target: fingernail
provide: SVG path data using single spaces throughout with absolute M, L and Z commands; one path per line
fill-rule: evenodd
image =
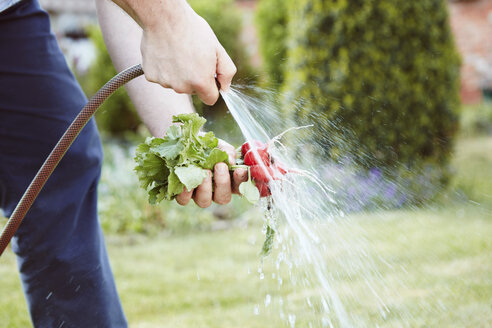
M 219 164 L 218 169 L 219 173 L 225 173 L 228 169 L 226 165 L 222 165 L 222 163 L 220 163 L 220 166 Z

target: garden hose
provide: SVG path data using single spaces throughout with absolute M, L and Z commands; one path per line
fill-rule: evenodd
M 35 176 L 17 205 L 2 232 L 0 236 L 0 256 L 1 256 L 33 203 L 46 182 L 75 139 L 97 110 L 102 103 L 116 90 L 123 85 L 135 78 L 143 74 L 142 66 L 139 64 L 128 68 L 116 75 L 101 88 L 88 102 L 83 108 L 65 132 L 51 152 L 36 175 Z

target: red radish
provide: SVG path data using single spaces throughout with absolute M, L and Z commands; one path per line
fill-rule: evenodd
M 257 159 L 253 150 L 249 150 L 244 157 L 244 164 L 250 166 L 254 165 L 258 165 L 259 163 Z M 261 160 L 266 166 L 270 166 L 270 157 L 266 148 L 258 148 L 257 151 L 259 156 Z
M 273 166 L 280 174 L 285 175 L 287 173 L 287 169 L 285 169 L 284 165 L 282 163 L 278 162 L 276 162 Z
M 249 142 L 245 142 L 242 146 L 241 149 L 241 153 L 243 157 L 245 156 L 247 152 L 251 149 L 251 146 Z M 253 147 L 258 149 L 267 148 L 265 144 L 260 141 L 256 140 L 254 140 L 253 143 Z
M 252 179 L 256 182 L 266 182 L 270 181 L 273 177 L 274 176 L 274 172 L 272 168 L 267 166 L 263 167 L 260 165 L 254 165 L 250 167 L 250 170 Z
M 271 192 L 269 188 L 267 183 L 265 182 L 256 182 L 256 186 L 258 189 L 260 193 L 260 197 L 265 197 L 271 195 Z
M 247 142 L 242 145 L 241 150 L 243 157 L 244 164 L 250 167 L 250 172 L 251 178 L 255 183 L 260 193 L 260 197 L 265 197 L 271 195 L 271 192 L 269 187 L 269 183 L 272 179 L 275 180 L 281 179 L 283 175 L 291 171 L 285 168 L 285 167 L 281 162 L 275 161 L 270 155 L 268 151 L 268 145 L 256 140 L 251 143 Z M 264 165 L 260 165 L 262 161 Z M 254 153 L 256 149 L 257 154 Z

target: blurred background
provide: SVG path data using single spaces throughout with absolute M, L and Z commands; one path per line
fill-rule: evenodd
M 388 304 L 395 312 L 404 311 L 408 316 L 377 317 L 371 303 L 354 309 L 369 326 L 484 327 L 492 325 L 492 163 L 492 0 L 423 0 L 417 1 L 395 0 L 188 0 L 196 12 L 207 20 L 238 67 L 234 83 L 266 89 L 289 119 L 300 124 L 315 120 L 319 123 L 306 139 L 319 145 L 315 155 L 321 161 L 342 163 L 347 158 L 357 166 L 355 175 L 339 181 L 341 203 L 382 256 L 407 269 L 403 280 L 411 282 L 401 304 Z M 128 318 L 132 327 L 282 327 L 288 325 L 262 300 L 277 285 L 259 278 L 257 270 L 268 272 L 273 260 L 262 262 L 258 254 L 262 239 L 262 213 L 237 196 L 226 206 L 212 206 L 204 211 L 193 205 L 181 207 L 172 202 L 150 207 L 133 171 L 134 148 L 148 136 L 123 88 L 110 98 L 97 113 L 96 118 L 104 142 L 105 158 L 100 186 L 100 220 L 105 231 L 117 282 Z M 51 16 L 53 30 L 72 70 L 89 98 L 116 73 L 107 54 L 97 22 L 95 6 L 92 0 L 39 0 Z M 18 279 L 13 255 L 8 253 L 0 270 L 0 288 L 7 297 L 0 299 L 0 320 L 7 327 L 26 327 L 30 322 Z M 206 128 L 239 147 L 243 141 L 241 134 L 222 100 L 211 108 L 194 99 L 196 110 L 208 120 Z M 276 291 L 286 299 L 296 297 L 295 289 L 286 287 Z M 381 279 L 393 280 L 383 270 Z M 421 311 L 423 304 L 432 304 L 427 311 Z M 357 277 L 350 288 L 357 290 Z

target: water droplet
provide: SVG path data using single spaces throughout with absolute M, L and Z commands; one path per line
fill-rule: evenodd
M 248 238 L 248 242 L 252 245 L 254 246 L 256 243 L 256 238 L 255 236 L 251 236 Z
M 254 315 L 259 315 L 260 311 L 259 310 L 259 305 L 255 305 L 254 310 Z
M 288 320 L 290 325 L 292 328 L 295 327 L 296 317 L 296 315 L 294 314 L 289 314 L 288 316 Z
M 268 307 L 270 305 L 271 301 L 271 295 L 269 294 L 267 294 L 265 298 L 265 307 Z
M 383 319 L 386 320 L 387 318 L 387 314 L 385 310 L 383 309 L 381 309 L 380 313 Z
M 200 280 L 200 276 L 198 271 L 197 274 L 197 280 Z
M 52 296 L 53 292 L 50 292 L 46 297 L 45 299 L 47 300 Z

